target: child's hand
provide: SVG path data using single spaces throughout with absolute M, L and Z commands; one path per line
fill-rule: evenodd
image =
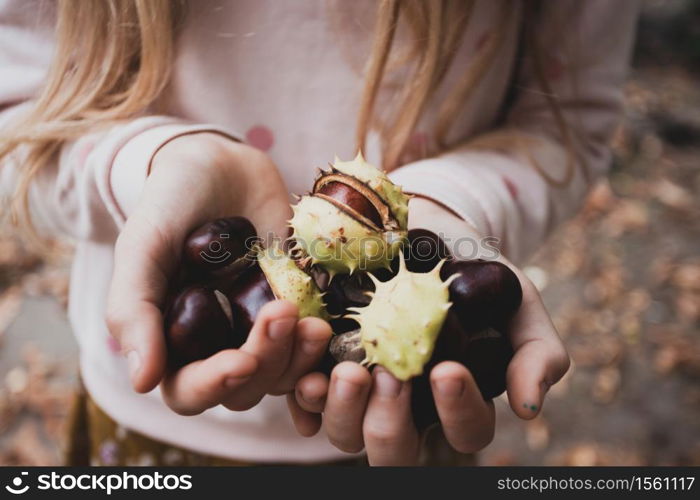
M 163 327 L 162 308 L 170 280 L 176 276 L 183 242 L 190 231 L 205 222 L 222 216 L 241 215 L 251 219 L 263 239 L 271 232 L 284 237 L 290 210 L 287 191 L 272 161 L 258 150 L 214 134 L 202 133 L 177 138 L 161 149 L 154 159 L 151 172 L 137 206 L 129 217 L 115 245 L 113 278 L 110 287 L 107 312 L 107 321 L 111 334 L 118 339 L 128 360 L 132 384 L 137 392 L 148 392 L 160 384 L 164 399 L 171 408 L 180 414 L 196 414 L 220 403 L 235 411 L 251 408 L 267 393 L 281 394 L 292 390 L 298 377 L 309 371 L 318 361 L 330 336 L 330 327 L 325 321 L 310 317 L 297 322 L 297 308 L 288 302 L 276 301 L 266 305 L 260 313 L 246 343 L 239 349 L 224 350 L 205 360 L 192 363 L 172 374 L 167 371 Z
M 379 366 L 372 374 L 358 364 L 345 361 L 334 368 L 330 379 L 319 373 L 312 373 L 300 379 L 294 395 L 288 395 L 289 409 L 301 435 L 313 435 L 320 429 L 322 411 L 325 428 L 331 442 L 340 449 L 349 452 L 357 452 L 365 448 L 371 465 L 412 465 L 418 461 L 419 437 L 411 417 L 410 399 L 411 383 L 401 383 Z M 514 412 L 523 419 L 531 419 L 539 413 L 547 390 L 565 374 L 569 366 L 569 358 L 534 285 L 517 269 L 501 257 L 500 261 L 508 265 L 519 277 L 523 291 L 523 301 L 509 332 L 515 353 L 507 371 L 507 386 L 509 402 Z M 484 401 L 472 376 L 462 364 L 447 361 L 439 364 L 431 371 L 431 381 L 436 404 L 445 436 L 456 450 L 466 453 L 479 451 L 493 439 L 495 422 L 494 407 L 492 401 Z M 446 210 L 427 200 L 415 199 L 411 201 L 411 226 L 427 228 L 446 237 L 446 241 L 467 237 L 480 238 L 471 226 Z

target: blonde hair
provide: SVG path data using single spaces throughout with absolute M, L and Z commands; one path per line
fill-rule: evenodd
M 88 9 L 81 0 L 59 0 L 57 20 L 57 49 L 44 86 L 31 111 L 2 136 L 0 159 L 15 151 L 18 146 L 25 145 L 22 170 L 12 203 L 13 220 L 24 228 L 31 227 L 28 205 L 28 189 L 38 173 L 57 153 L 63 143 L 95 129 L 141 114 L 152 106 L 168 82 L 173 57 L 175 32 L 182 15 L 182 2 L 174 0 L 103 0 L 91 3 Z M 383 166 L 389 170 L 399 165 L 401 155 L 427 103 L 449 69 L 473 10 L 475 0 L 380 0 L 372 48 L 367 64 L 357 123 L 356 146 L 363 150 L 369 130 L 378 127 L 382 140 Z M 442 149 L 449 147 L 446 137 L 462 106 L 489 67 L 503 41 L 506 29 L 498 29 L 439 107 L 434 141 Z M 391 64 L 396 67 L 410 62 L 413 73 L 389 110 L 377 110 L 377 96 Z M 403 53 L 392 49 L 400 18 L 413 31 L 412 46 Z M 496 27 L 505 25 L 515 9 L 511 1 L 503 1 Z M 562 129 L 567 128 L 559 112 Z M 548 101 L 556 110 L 556 103 Z
M 179 3 L 168 0 L 104 0 L 90 3 L 89 9 L 81 0 L 59 0 L 56 29 L 57 37 L 57 49 L 43 87 L 31 111 L 9 130 L 4 130 L 0 144 L 0 160 L 22 145 L 28 146 L 23 151 L 23 165 L 12 201 L 13 222 L 26 229 L 32 227 L 28 207 L 28 193 L 32 181 L 57 153 L 64 142 L 119 120 L 136 116 L 148 108 L 159 95 L 167 83 L 173 54 L 174 32 L 180 13 Z M 28 235 L 37 242 L 31 231 Z

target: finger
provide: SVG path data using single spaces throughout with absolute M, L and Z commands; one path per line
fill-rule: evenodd
M 332 332 L 330 326 L 327 322 L 315 317 L 307 317 L 298 321 L 295 334 L 294 345 L 289 364 L 286 370 L 276 382 L 270 393 L 275 394 L 284 394 L 293 390 L 296 383 L 300 377 L 310 372 L 319 362 L 324 353 Z
M 362 434 L 362 423 L 372 381 L 370 373 L 359 364 L 351 362 L 343 362 L 336 366 L 331 374 L 331 380 L 324 412 L 324 423 L 325 429 L 331 443 L 341 450 L 352 453 L 361 451 L 364 446 Z
M 258 369 L 255 375 L 246 383 L 233 390 L 222 403 L 228 408 L 234 411 L 243 411 L 255 406 L 270 389 L 288 365 L 293 345 L 293 335 L 298 317 L 298 308 L 289 301 L 277 300 L 263 306 L 257 316 L 248 338 L 240 350 L 256 358 L 258 362 Z
M 296 429 L 303 437 L 310 437 L 314 435 L 319 431 L 322 424 L 322 419 L 320 414 L 306 411 L 297 403 L 294 393 L 288 393 L 286 397 L 288 408 Z
M 315 372 L 300 378 L 295 388 L 295 398 L 299 406 L 306 411 L 319 414 L 323 412 L 330 384 L 329 379 L 323 373 Z
M 508 398 L 512 409 L 520 418 L 531 419 L 538 415 L 542 408 L 546 394 L 551 386 L 559 380 L 566 372 L 569 366 L 569 359 L 564 350 L 550 345 L 543 341 L 534 340 L 524 345 L 517 350 L 508 367 L 507 376 Z
M 177 413 L 184 415 L 195 415 L 217 405 L 232 391 L 244 384 L 256 373 L 258 366 L 256 358 L 247 353 L 237 350 L 229 349 L 220 352 L 204 360 L 194 362 L 187 365 L 175 372 L 168 374 L 163 380 L 161 387 L 163 398 L 167 405 Z
M 388 372 L 380 367 L 376 367 L 373 374 L 373 384 L 363 424 L 363 433 L 369 464 L 375 466 L 416 465 L 418 459 L 419 443 L 418 433 L 413 423 L 411 412 L 411 382 L 399 382 Z
M 520 417 L 526 419 L 534 418 L 540 411 L 546 394 L 550 386 L 557 382 L 569 369 L 570 363 L 569 357 L 536 289 L 528 279 L 521 277 L 523 289 L 523 302 L 510 327 L 510 335 L 515 354 L 509 365 L 507 373 L 507 385 L 509 402 L 514 412 Z
M 148 392 L 157 386 L 164 374 L 166 366 L 166 351 L 162 326 L 163 321 L 160 307 L 165 296 L 168 279 L 168 269 L 163 268 L 164 263 L 173 258 L 169 253 L 169 244 L 154 231 L 143 221 L 136 219 L 129 222 L 120 235 L 115 246 L 113 274 L 109 289 L 106 317 L 107 325 L 111 335 L 117 339 L 128 362 L 129 374 L 134 389 L 139 392 Z
M 495 428 L 495 417 L 494 406 L 491 401 L 484 401 L 478 387 L 468 369 L 459 363 L 453 362 L 444 362 L 439 364 L 431 371 L 430 378 L 435 402 L 446 439 L 454 449 L 462 453 L 472 453 L 480 450 L 489 444 L 493 439 Z

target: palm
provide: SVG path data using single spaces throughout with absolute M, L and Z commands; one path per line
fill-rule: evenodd
M 277 393 L 292 388 L 296 379 L 316 364 L 331 333 L 327 323 L 312 317 L 299 321 L 296 306 L 282 301 L 275 301 L 263 307 L 246 343 L 239 349 L 227 349 L 205 360 L 194 362 L 173 373 L 166 373 L 166 353 L 162 328 L 163 320 L 161 312 L 169 281 L 177 272 L 183 243 L 188 233 L 202 223 L 222 216 L 239 215 L 247 217 L 253 222 L 261 236 L 283 235 L 290 211 L 286 189 L 274 165 L 267 156 L 249 147 L 201 133 L 182 141 L 173 141 L 173 148 L 160 150 L 138 205 L 128 219 L 115 247 L 115 261 L 108 305 L 108 325 L 127 353 L 137 361 L 130 373 L 134 387 L 139 392 L 149 391 L 160 383 L 165 402 L 178 413 L 195 414 L 220 403 L 234 410 L 251 408 L 267 393 Z M 310 342 L 314 347 L 301 349 L 301 345 Z

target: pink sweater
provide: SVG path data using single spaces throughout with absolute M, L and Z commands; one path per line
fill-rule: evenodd
M 362 80 L 361 69 L 372 31 L 376 3 L 369 0 L 341 4 L 349 10 L 339 16 L 326 1 L 243 0 L 235 2 L 200 0 L 190 3 L 190 12 L 179 39 L 172 83 L 167 92 L 167 116 L 144 116 L 66 144 L 55 164 L 45 171 L 33 192 L 32 207 L 42 226 L 76 242 L 68 313 L 81 349 L 81 372 L 87 388 L 97 403 L 121 425 L 164 441 L 205 453 L 242 460 L 313 462 L 346 456 L 328 443 L 324 434 L 302 439 L 293 428 L 282 397 L 268 397 L 250 411 L 234 413 L 219 406 L 195 417 L 178 416 L 165 406 L 157 390 L 141 396 L 131 390 L 125 365 L 109 335 L 103 317 L 112 263 L 114 241 L 140 194 L 151 157 L 160 145 L 178 135 L 204 129 L 224 130 L 266 151 L 278 165 L 290 191 L 302 194 L 310 185 L 316 169 L 334 157 L 352 158 L 354 126 Z M 633 37 L 637 6 L 635 0 L 545 0 L 539 22 L 547 76 L 566 117 L 577 131 L 577 151 L 589 172 L 588 180 L 579 167 L 571 183 L 561 189 L 548 184 L 521 153 L 514 150 L 471 151 L 464 148 L 436 157 L 430 137 L 442 88 L 419 124 L 408 153 L 408 163 L 391 176 L 408 191 L 433 198 L 474 224 L 483 234 L 499 237 L 506 255 L 518 263 L 540 245 L 550 230 L 575 211 L 592 181 L 606 172 L 610 158 L 607 143 L 618 121 L 623 83 Z M 472 98 L 465 103 L 449 139 L 460 139 L 512 128 L 537 140 L 531 152 L 551 177 L 562 178 L 566 157 L 557 128 L 527 63 L 515 74 L 521 13 L 516 2 L 513 24 L 494 26 L 500 2 L 478 1 L 445 86 L 454 83 L 497 28 L 507 30 L 503 46 Z M 0 127 L 8 123 L 38 91 L 52 55 L 53 3 L 44 1 L 0 0 Z M 0 168 L 0 186 L 4 195 L 12 189 L 19 161 L 6 161 Z M 377 139 L 373 137 L 364 156 L 378 164 Z M 515 97 L 503 110 L 506 93 L 514 87 Z

